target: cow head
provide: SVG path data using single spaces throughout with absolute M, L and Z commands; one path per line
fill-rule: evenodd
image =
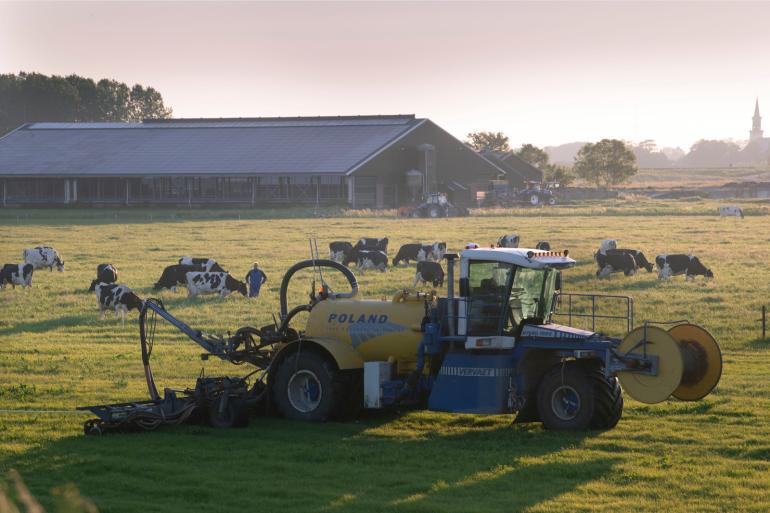
M 704 276 L 707 278 L 714 278 L 714 275 L 711 269 L 706 269 L 704 273 Z
M 129 310 L 135 309 L 139 310 L 142 308 L 143 302 L 134 292 L 128 292 L 122 296 L 121 301 L 126 307 Z
M 225 279 L 225 287 L 230 290 L 234 292 L 240 292 L 243 296 L 247 296 L 248 292 L 247 291 L 247 287 L 246 283 L 241 281 L 237 280 L 228 274 Z
M 54 263 L 57 269 L 57 271 L 62 272 L 64 272 L 65 266 L 64 267 L 64 262 L 58 257 L 57 257 Z

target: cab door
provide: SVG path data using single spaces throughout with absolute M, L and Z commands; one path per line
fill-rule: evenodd
M 462 274 L 468 278 L 461 280 L 461 294 L 464 304 L 459 305 L 465 314 L 458 325 L 458 334 L 466 336 L 466 349 L 494 349 L 513 348 L 514 338 L 506 329 L 509 317 L 509 292 L 512 284 L 514 265 L 502 262 L 475 260 L 469 260 L 463 263 L 467 265 Z

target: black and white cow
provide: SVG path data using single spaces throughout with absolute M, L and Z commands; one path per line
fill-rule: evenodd
M 49 268 L 49 272 L 53 270 L 54 265 L 60 273 L 64 271 L 64 263 L 57 251 L 54 248 L 46 246 L 40 246 L 30 249 L 24 249 L 23 254 L 24 262 L 33 265 L 35 269 Z
M 421 262 L 422 261 L 439 261 L 446 252 L 446 242 L 436 242 L 432 244 L 427 245 L 416 243 L 402 245 L 393 261 L 394 267 L 401 262 L 406 262 L 408 266 L 411 261 Z
M 214 259 L 208 258 L 198 258 L 185 256 L 179 259 L 178 263 L 181 265 L 192 265 L 202 267 L 205 271 L 212 272 L 226 272 Z
M 105 309 L 114 308 L 116 318 L 120 312 L 123 324 L 128 310 L 137 309 L 141 309 L 143 301 L 127 286 L 122 284 L 117 284 L 97 283 L 94 289 L 99 307 L 100 311 L 100 319 L 104 318 Z
M 425 284 L 430 282 L 434 287 L 443 286 L 445 275 L 444 271 L 440 264 L 437 262 L 422 261 L 417 263 L 414 286 L 415 286 L 419 283 Z
M 386 237 L 382 238 L 362 238 L 358 240 L 354 247 L 355 250 L 377 250 L 387 254 L 387 250 L 389 239 Z
M 637 268 L 644 269 L 648 272 L 652 272 L 654 267 L 653 264 L 648 261 L 643 253 L 639 250 L 619 248 L 620 249 L 608 249 L 606 252 L 607 255 L 614 254 L 620 254 L 622 253 L 631 255 L 634 259 Z
M 186 284 L 188 291 L 188 297 L 195 297 L 200 294 L 211 294 L 218 293 L 222 299 L 235 292 L 239 292 L 246 297 L 247 293 L 247 284 L 237 280 L 228 273 L 224 272 L 188 272 L 186 275 Z
M 353 245 L 349 242 L 343 241 L 334 241 L 329 244 L 330 254 L 330 259 L 337 262 L 341 263 L 346 260 L 346 256 L 350 255 L 353 249 Z
M 88 291 L 90 292 L 95 291 L 95 286 L 99 283 L 105 283 L 109 284 L 116 283 L 118 278 L 118 270 L 114 265 L 107 263 L 103 263 L 97 265 L 96 278 L 92 281 Z
M 4 288 L 9 283 L 14 289 L 17 284 L 23 287 L 21 288 L 31 287 L 34 268 L 33 264 L 26 263 L 21 264 L 5 264 L 0 272 L 0 288 Z
M 378 250 L 354 250 L 356 257 L 356 266 L 362 273 L 368 269 L 377 269 L 384 273 L 387 269 L 387 256 L 385 252 Z
M 684 274 L 686 282 L 690 278 L 694 279 L 696 276 L 701 275 L 707 278 L 714 278 L 713 272 L 704 266 L 697 257 L 683 254 L 672 254 L 668 255 L 664 254 L 656 256 L 656 265 L 658 269 L 658 275 L 659 279 L 666 279 L 673 276 Z
M 637 266 L 633 256 L 627 253 L 613 253 L 609 252 L 603 253 L 598 252 L 595 256 L 598 267 L 596 274 L 597 277 L 606 277 L 613 273 L 622 272 L 627 276 L 635 274 Z
M 504 235 L 499 238 L 497 242 L 497 247 L 504 248 L 518 248 L 519 246 L 520 238 L 518 234 L 507 234 L 509 235 Z
M 205 268 L 199 265 L 187 265 L 177 264 L 175 265 L 167 266 L 163 271 L 159 279 L 154 286 L 154 290 L 160 290 L 166 288 L 176 292 L 176 287 L 181 285 L 186 286 L 187 282 L 186 275 L 190 272 L 206 272 Z
M 539 241 L 534 248 L 538 250 L 549 251 L 551 250 L 551 246 L 549 242 L 547 241 Z

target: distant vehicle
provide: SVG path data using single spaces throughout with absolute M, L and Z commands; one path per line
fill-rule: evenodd
M 489 190 L 483 194 L 478 198 L 481 205 L 490 207 L 495 206 L 510 206 L 519 205 L 523 203 L 534 206 L 545 205 L 554 205 L 558 202 L 553 190 L 559 187 L 559 184 L 554 182 L 525 182 L 524 188 L 519 190 L 513 189 L 509 186 L 508 182 L 504 180 L 494 180 L 490 182 Z
M 421 218 L 435 218 L 464 216 L 468 215 L 467 209 L 455 206 L 449 201 L 445 193 L 429 193 L 423 202 L 415 206 L 406 208 L 400 212 L 404 217 Z
M 554 205 L 557 203 L 557 199 L 552 189 L 552 188 L 556 188 L 560 185 L 556 183 L 550 183 L 528 182 L 525 188 L 517 192 L 514 197 L 515 201 L 528 203 L 533 206 L 544 205 Z

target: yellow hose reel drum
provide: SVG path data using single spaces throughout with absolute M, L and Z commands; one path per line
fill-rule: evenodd
M 646 348 L 647 354 L 658 357 L 658 374 L 654 376 L 626 371 L 618 372 L 618 377 L 623 388 L 630 396 L 641 402 L 651 404 L 662 402 L 672 395 L 680 400 L 693 401 L 701 399 L 710 393 L 720 380 L 722 369 L 721 351 L 716 341 L 704 328 L 691 324 L 680 324 L 667 331 L 657 326 L 647 326 L 646 330 L 647 344 Z M 645 336 L 645 327 L 640 327 L 631 331 L 623 340 L 618 349 L 622 352 L 642 353 L 643 349 L 641 343 Z

